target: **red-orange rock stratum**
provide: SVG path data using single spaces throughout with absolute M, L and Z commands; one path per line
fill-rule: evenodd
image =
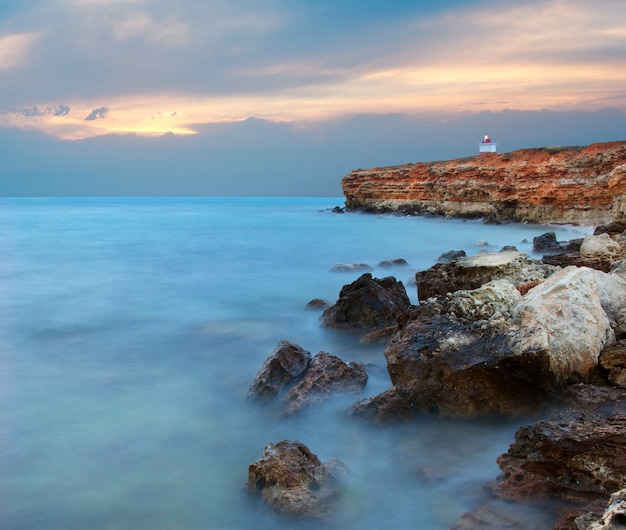
M 414 214 L 430 214 L 454 217 L 479 217 L 541 223 L 569 223 L 595 225 L 626 217 L 626 141 L 593 144 L 585 147 L 551 147 L 523 149 L 507 153 L 492 153 L 448 161 L 410 164 L 380 168 L 354 170 L 341 180 L 347 208 L 357 210 Z

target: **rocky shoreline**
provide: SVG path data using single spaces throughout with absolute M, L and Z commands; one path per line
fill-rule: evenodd
M 470 257 L 459 251 L 445 255 L 432 268 L 415 274 L 419 305 L 411 305 L 401 282 L 392 277 L 377 279 L 368 272 L 343 288 L 335 305 L 316 300 L 309 305 L 323 310 L 320 324 L 334 330 L 359 334 L 364 342 L 382 341 L 392 387 L 385 392 L 356 402 L 347 414 L 376 426 L 408 421 L 425 414 L 467 420 L 489 417 L 526 418 L 535 422 L 519 429 L 508 452 L 497 459 L 502 474 L 487 486 L 495 502 L 540 503 L 549 498 L 556 507 L 554 529 L 620 528 L 626 517 L 626 439 L 623 434 L 626 423 L 626 219 L 598 226 L 592 235 L 576 241 L 558 242 L 552 233 L 535 238 L 534 251 L 545 253 L 542 259 L 533 259 L 511 247 Z M 259 461 L 250 465 L 247 489 L 260 495 L 271 507 L 287 515 L 323 519 L 332 516 L 333 506 L 340 501 L 341 462 L 321 463 L 301 441 L 286 441 L 268 445 Z M 322 351 L 314 356 L 293 343 L 282 341 L 263 363 L 247 394 L 253 402 L 283 399 L 283 415 L 293 414 L 339 392 L 360 391 L 368 381 L 365 367 Z M 454 529 L 527 528 L 493 503 L 460 517 Z

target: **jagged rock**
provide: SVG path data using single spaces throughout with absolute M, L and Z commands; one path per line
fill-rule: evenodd
M 574 503 L 585 504 L 596 499 L 608 498 L 611 493 L 626 486 L 626 446 L 623 435 L 626 424 L 626 416 L 618 415 L 606 418 L 594 413 L 582 411 L 566 411 L 547 421 L 541 421 L 529 426 L 520 427 L 515 436 L 515 440 L 507 452 L 498 458 L 498 464 L 502 472 L 493 486 L 494 493 L 502 498 L 513 500 L 556 498 Z
M 344 285 L 335 304 L 324 311 L 321 318 L 323 325 L 332 328 L 368 332 L 394 325 L 399 314 L 410 306 L 410 302 L 403 284 L 392 277 L 388 277 L 381 279 L 372 278 L 371 273 L 365 273 L 352 284 Z
M 354 170 L 341 180 L 347 208 L 353 210 L 402 212 L 407 214 L 494 218 L 543 224 L 558 223 L 573 223 L 595 225 L 624 217 L 626 186 L 626 142 L 610 142 L 581 147 L 524 149 L 507 153 L 497 153 L 448 161 L 400 165 L 393 167 Z
M 539 254 L 550 255 L 560 254 L 564 252 L 563 248 L 557 240 L 555 232 L 548 232 L 533 238 L 533 246 L 532 251 Z
M 336 458 L 329 466 L 324 465 L 314 453 L 302 442 L 284 440 L 275 444 L 271 443 L 266 446 L 260 458 L 249 466 L 247 488 L 252 493 L 258 494 L 272 509 L 289 516 L 317 519 L 323 519 L 331 514 L 340 494 L 337 484 L 335 471 L 343 467 Z
M 349 272 L 369 270 L 374 270 L 369 264 L 363 263 L 340 263 L 338 264 L 334 264 L 329 271 L 334 272 Z
M 388 268 L 391 267 L 407 267 L 410 265 L 409 264 L 406 260 L 402 258 L 398 258 L 398 259 L 389 260 L 385 260 L 378 263 L 378 267 Z
M 445 252 L 440 255 L 437 260 L 438 263 L 449 263 L 458 259 L 466 257 L 466 252 L 463 250 L 452 250 Z
M 621 490 L 613 493 L 610 498 L 609 504 L 601 518 L 588 526 L 584 527 L 587 530 L 623 530 L 626 526 L 626 489 L 621 489 Z M 578 524 L 586 522 L 580 518 L 575 521 Z
M 248 398 L 254 400 L 265 401 L 277 395 L 290 383 L 294 382 L 304 374 L 311 360 L 311 354 L 299 346 L 288 341 L 281 340 L 276 347 L 264 361 L 249 389 Z
M 622 258 L 612 264 L 610 269 L 608 272 L 615 274 L 626 281 L 626 259 Z
M 615 337 L 608 314 L 613 311 L 614 277 L 590 269 L 575 267 L 557 272 L 523 296 L 508 279 L 492 281 L 478 289 L 451 293 L 443 297 L 433 298 L 406 311 L 398 321 L 399 329 L 389 342 L 385 350 L 388 371 L 396 393 L 359 405 L 358 411 L 375 418 L 379 417 L 378 409 L 385 410 L 395 406 L 402 410 L 415 409 L 424 412 L 437 412 L 444 416 L 470 418 L 486 415 L 516 416 L 537 413 L 560 397 L 566 386 L 574 382 L 593 379 L 597 369 L 598 357 L 604 346 L 613 342 Z M 398 398 L 405 399 L 410 405 L 398 405 Z
M 304 376 L 288 393 L 285 398 L 288 405 L 285 414 L 293 414 L 301 408 L 320 402 L 332 393 L 341 392 L 360 392 L 367 383 L 368 378 L 365 368 L 361 363 L 346 363 L 338 357 L 325 352 L 320 352 L 312 359 Z
M 558 269 L 531 258 L 522 252 L 510 251 L 503 252 L 479 254 L 475 256 L 458 259 L 451 263 L 439 263 L 427 270 L 416 273 L 416 282 L 419 301 L 435 296 L 443 295 L 458 290 L 468 290 L 475 289 L 492 280 L 505 278 L 516 284 L 526 283 L 532 281 L 541 281 Z
M 611 383 L 618 387 L 626 389 L 626 340 L 621 340 L 604 348 L 599 357 L 599 362 L 602 367 L 609 371 L 608 378 Z

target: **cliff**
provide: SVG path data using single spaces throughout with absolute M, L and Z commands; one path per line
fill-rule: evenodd
M 549 147 L 517 150 L 509 153 L 492 153 L 448 161 L 410 164 L 380 168 L 355 170 L 341 179 L 347 209 L 377 212 L 394 212 L 419 215 L 429 214 L 454 217 L 483 218 L 541 223 L 563 223 L 595 225 L 626 217 L 626 141 L 593 144 L 585 147 Z

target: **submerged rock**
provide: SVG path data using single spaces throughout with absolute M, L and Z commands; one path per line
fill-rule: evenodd
M 280 393 L 288 385 L 304 375 L 311 359 L 311 354 L 299 346 L 286 340 L 281 340 L 276 347 L 264 361 L 248 391 L 248 398 L 253 400 L 266 401 Z
M 332 272 L 350 272 L 368 270 L 373 270 L 373 267 L 368 264 L 364 263 L 339 263 L 333 265 L 330 270 Z
M 367 332 L 373 331 L 394 325 L 399 315 L 411 305 L 403 284 L 392 277 L 388 277 L 380 279 L 374 278 L 370 273 L 366 273 L 352 283 L 343 286 L 336 303 L 324 311 L 321 318 L 323 325 L 331 328 Z
M 336 502 L 341 497 L 337 482 L 337 475 L 345 470 L 345 466 L 337 459 L 325 465 L 303 442 L 284 440 L 275 444 L 271 443 L 266 446 L 260 458 L 249 466 L 247 488 L 251 493 L 258 494 L 273 509 L 285 515 L 304 518 L 323 519 L 331 514 Z

